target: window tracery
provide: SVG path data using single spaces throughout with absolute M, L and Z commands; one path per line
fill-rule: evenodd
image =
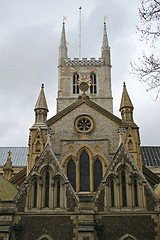
M 74 73 L 73 76 L 73 94 L 79 94 L 79 88 L 78 83 L 79 75 L 76 73 Z
M 90 77 L 92 81 L 92 83 L 90 87 L 90 94 L 96 94 L 97 92 L 97 83 L 96 74 L 95 73 L 91 73 L 90 76 Z

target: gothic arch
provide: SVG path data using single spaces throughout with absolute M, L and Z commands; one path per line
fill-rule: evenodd
M 122 236 L 119 240 L 135 240 L 137 239 L 132 236 L 133 235 L 128 234 L 126 234 Z
M 53 238 L 46 234 L 44 234 L 40 236 L 37 240 L 53 240 Z

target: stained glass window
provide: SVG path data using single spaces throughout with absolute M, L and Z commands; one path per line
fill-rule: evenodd
M 100 183 L 102 179 L 102 166 L 101 162 L 97 159 L 94 163 L 93 169 L 94 179 L 94 191 L 96 191 L 98 186 L 99 186 Z
M 67 168 L 67 176 L 74 190 L 76 191 L 76 166 L 74 161 L 72 160 L 71 159 L 68 163 Z
M 80 156 L 80 191 L 90 191 L 90 170 L 89 166 L 90 164 L 89 160 L 89 156 L 87 152 L 85 151 L 84 150 Z

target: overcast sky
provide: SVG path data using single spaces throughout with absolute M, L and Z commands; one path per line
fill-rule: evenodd
M 120 118 L 119 108 L 122 94 L 123 82 L 126 82 L 127 89 L 134 106 L 134 120 L 140 129 L 141 145 L 160 145 L 159 139 L 160 133 L 159 120 L 160 122 L 160 100 L 154 101 L 156 93 L 146 92 L 144 84 L 138 81 L 131 73 L 131 69 L 130 62 L 136 61 L 137 57 L 142 53 L 142 48 L 149 48 L 144 43 L 139 41 L 139 36 L 136 32 L 136 26 L 139 22 L 138 11 L 139 0 L 114 0 L 110 1 L 102 0 L 61 0 L 57 1 L 49 0 L 0 0 L 0 134 L 0 146 L 28 146 L 29 128 L 34 124 L 34 108 L 41 88 L 41 84 L 45 83 L 45 90 L 49 111 L 48 118 L 52 117 L 56 112 L 58 50 L 60 39 L 63 17 L 67 16 L 66 27 L 67 42 L 69 42 L 68 49 L 68 53 L 70 58 L 78 57 L 78 35 L 79 13 L 78 7 L 82 5 L 82 57 L 100 57 L 103 31 L 103 22 L 104 16 L 108 17 L 107 24 L 107 28 L 109 43 L 111 50 L 112 72 L 112 91 L 114 103 L 114 114 Z

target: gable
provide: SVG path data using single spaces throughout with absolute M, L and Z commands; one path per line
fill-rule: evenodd
M 122 124 L 122 120 L 117 117 L 111 113 L 94 102 L 90 100 L 88 96 L 84 95 L 86 96 L 80 96 L 79 99 L 64 109 L 56 114 L 56 115 L 49 119 L 47 122 L 49 126 L 51 125 L 67 114 L 71 112 L 78 107 L 85 103 L 87 105 L 98 112 L 105 116 L 109 119 L 113 121 L 118 124 Z
M 103 209 L 111 209 L 117 209 L 121 210 L 126 208 L 133 209 L 141 210 L 145 209 L 149 211 L 153 211 L 158 204 L 158 199 L 153 190 L 147 181 L 142 173 L 139 169 L 131 155 L 129 153 L 124 144 L 121 144 L 114 157 L 112 162 L 109 167 L 100 185 L 95 197 L 95 201 L 97 206 L 101 205 L 100 203 L 104 202 Z M 106 199 L 108 200 L 103 200 L 103 198 Z
M 22 212 L 26 211 L 30 211 L 34 209 L 43 209 L 47 207 L 48 209 L 53 210 L 59 208 L 66 209 L 64 208 L 72 209 L 76 206 L 78 199 L 75 194 L 73 189 L 69 182 L 51 148 L 50 144 L 47 144 L 43 152 L 40 157 L 35 164 L 15 198 L 16 206 L 17 204 L 18 211 Z M 67 198 L 69 198 L 72 204 L 68 204 Z M 59 200 L 57 200 L 57 193 L 59 195 Z M 46 200 L 48 202 L 46 205 Z M 59 201 L 58 204 L 56 201 Z M 63 197 L 60 196 L 63 195 Z

